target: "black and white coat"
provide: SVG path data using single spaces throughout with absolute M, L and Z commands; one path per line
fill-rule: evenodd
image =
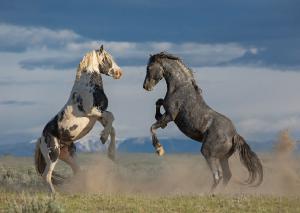
M 102 47 L 98 50 L 94 50 L 86 54 L 78 66 L 75 82 L 68 100 L 62 109 L 44 127 L 42 135 L 38 141 L 36 147 L 35 160 L 37 171 L 45 180 L 48 184 L 51 191 L 55 192 L 51 179 L 58 181 L 59 176 L 52 174 L 55 165 L 59 158 L 71 166 L 75 174 L 79 168 L 75 160 L 74 155 L 75 149 L 74 142 L 83 137 L 93 128 L 94 124 L 98 121 L 104 126 L 100 139 L 104 144 L 107 140 L 110 134 L 111 140 L 108 153 L 110 158 L 114 158 L 115 148 L 115 132 L 112 123 L 114 119 L 113 114 L 106 110 L 108 106 L 108 99 L 104 92 L 101 74 L 109 75 L 116 79 L 120 78 L 122 74 L 120 67 L 114 61 L 108 52 L 107 53 Z

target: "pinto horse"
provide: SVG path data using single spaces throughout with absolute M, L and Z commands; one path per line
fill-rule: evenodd
M 142 87 L 150 92 L 159 81 L 164 78 L 167 85 L 167 92 L 164 99 L 159 99 L 156 103 L 156 113 L 155 117 L 157 121 L 151 126 L 152 141 L 158 155 L 163 155 L 164 151 L 163 147 L 160 143 L 156 135 L 156 129 L 166 127 L 168 123 L 173 121 L 184 134 L 192 139 L 202 143 L 201 151 L 207 162 L 213 175 L 213 184 L 211 190 L 213 191 L 222 178 L 225 186 L 231 178 L 231 173 L 228 162 L 229 157 L 238 149 L 241 161 L 245 166 L 250 174 L 246 184 L 259 185 L 263 179 L 263 170 L 262 165 L 259 159 L 246 142 L 237 132 L 231 120 L 225 116 L 217 112 L 207 105 L 202 96 L 201 90 L 197 85 L 192 72 L 179 58 L 173 55 L 161 52 L 150 57 L 147 67 L 147 73 Z M 161 114 L 160 109 L 162 105 L 165 109 L 165 113 Z
M 83 137 L 91 130 L 98 120 L 104 127 L 100 137 L 103 144 L 105 143 L 110 135 L 111 139 L 108 150 L 108 154 L 110 158 L 114 158 L 115 148 L 115 131 L 112 125 L 114 118 L 113 114 L 106 110 L 108 106 L 108 100 L 104 92 L 101 73 L 112 77 L 118 80 L 122 75 L 122 71 L 108 52 L 104 50 L 102 45 L 100 49 L 89 52 L 85 55 L 79 64 L 76 75 L 76 79 L 68 100 L 64 107 L 47 123 L 43 130 L 42 135 L 38 140 L 36 144 L 35 157 L 35 163 L 37 172 L 41 175 L 47 184 L 51 192 L 55 192 L 53 184 L 63 181 L 61 176 L 53 172 L 55 166 L 59 159 L 67 163 L 72 169 L 75 174 L 80 169 L 74 157 L 75 149 L 74 142 Z

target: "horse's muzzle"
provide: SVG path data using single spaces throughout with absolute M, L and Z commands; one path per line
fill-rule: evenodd
M 148 81 L 148 84 L 146 81 L 143 85 L 143 88 L 148 91 L 154 90 L 153 89 L 152 85 L 151 87 Z
M 116 70 L 113 77 L 115 78 L 113 79 L 120 79 L 123 73 L 124 72 L 120 69 L 118 70 Z

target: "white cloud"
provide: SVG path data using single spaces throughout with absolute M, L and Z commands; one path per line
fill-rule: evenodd
M 26 51 L 27 58 L 33 59 L 46 58 L 54 55 L 61 58 L 80 57 L 88 50 L 98 48 L 102 44 L 117 58 L 130 59 L 131 63 L 138 59 L 143 59 L 145 64 L 150 54 L 154 54 L 161 51 L 168 51 L 184 58 L 192 65 L 213 65 L 229 61 L 241 57 L 247 52 L 257 53 L 258 49 L 254 47 L 245 47 L 237 43 L 212 44 L 189 42 L 182 43 L 160 42 L 149 41 L 149 42 L 108 41 L 102 40 L 92 40 L 84 37 L 70 30 L 64 29 L 58 30 L 54 30 L 42 27 L 26 27 L 7 24 L 0 24 L 0 50 L 5 51 Z
M 7 48 L 16 48 L 21 47 L 25 49 L 39 48 L 43 48 L 51 46 L 61 46 L 66 44 L 67 42 L 75 40 L 80 38 L 79 35 L 70 30 L 62 29 L 64 30 L 52 30 L 47 28 L 41 27 L 26 27 L 7 24 L 2 23 L 0 26 L 0 47 L 3 46 Z
M 11 45 L 21 42 L 26 51 L 20 52 L 0 52 L 0 100 L 33 101 L 36 105 L 20 107 L 0 106 L 0 134 L 10 133 L 27 132 L 37 137 L 43 127 L 60 109 L 66 102 L 75 77 L 76 63 L 73 69 L 67 69 L 67 72 L 56 72 L 52 69 L 44 69 L 38 68 L 30 72 L 24 70 L 18 65 L 21 61 L 29 59 L 39 59 L 55 57 L 66 57 L 74 59 L 83 55 L 85 51 L 98 47 L 100 43 L 104 43 L 105 47 L 109 49 L 115 57 L 134 60 L 144 58 L 148 58 L 148 54 L 158 52 L 164 49 L 184 56 L 183 58 L 197 61 L 203 63 L 217 63 L 239 57 L 249 50 L 254 54 L 260 49 L 249 49 L 236 43 L 222 44 L 210 44 L 188 43 L 177 44 L 168 42 L 147 42 L 143 43 L 133 42 L 95 41 L 85 39 L 71 31 L 66 30 L 57 31 L 44 28 L 28 28 L 2 24 L 0 28 L 0 47 L 4 43 Z M 230 117 L 234 122 L 239 132 L 249 140 L 263 140 L 275 137 L 279 129 L 290 128 L 299 134 L 300 124 L 300 101 L 298 92 L 300 91 L 300 72 L 281 72 L 266 68 L 252 67 L 232 67 L 195 67 L 197 82 L 202 89 L 204 97 L 208 104 L 218 111 Z M 154 104 L 157 99 L 163 97 L 166 89 L 163 81 L 153 92 L 147 92 L 142 89 L 142 85 L 146 71 L 145 66 L 123 66 L 124 74 L 123 79 L 115 80 L 104 77 L 105 90 L 109 99 L 109 110 L 115 114 L 115 125 L 119 138 L 149 136 L 149 128 L 154 119 Z M 160 136 L 183 136 L 174 124 L 170 124 L 166 129 L 157 131 Z M 58 49 L 53 47 L 52 43 L 61 44 Z M 40 35 L 40 38 L 35 39 L 33 34 Z M 8 38 L 13 38 L 10 42 Z
M 241 131 L 242 132 L 246 135 L 250 136 L 259 134 L 260 135 L 264 136 L 269 135 L 275 135 L 276 132 L 279 132 L 284 129 L 288 129 L 294 132 L 298 132 L 300 128 L 300 116 L 298 115 L 290 115 L 286 114 L 282 115 L 277 118 L 271 117 L 266 118 L 255 116 L 257 117 L 243 119 L 236 123 Z M 298 137 L 300 136 L 299 134 Z
M 76 43 L 72 43 L 68 45 L 68 50 L 74 50 L 82 52 L 86 51 L 87 49 L 96 48 L 101 44 L 104 44 L 105 47 L 110 50 L 115 57 L 122 58 L 133 58 L 131 59 L 142 58 L 147 59 L 149 56 L 149 54 L 154 54 L 163 51 L 167 51 L 174 54 L 178 55 L 189 60 L 189 63 L 196 65 L 198 64 L 207 65 L 215 65 L 221 63 L 227 62 L 237 58 L 241 57 L 248 51 L 254 52 L 254 48 L 248 48 L 243 46 L 236 43 L 216 44 L 210 44 L 194 43 L 188 42 L 179 44 L 167 42 L 144 42 L 140 43 L 134 42 L 119 42 L 97 41 L 86 41 L 88 42 Z M 258 51 L 256 48 L 256 53 Z

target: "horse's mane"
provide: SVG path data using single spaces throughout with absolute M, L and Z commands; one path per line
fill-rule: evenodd
M 102 60 L 95 62 L 95 58 L 96 60 L 98 56 L 96 49 L 85 54 L 81 61 L 80 62 L 78 66 L 76 76 L 76 80 L 79 80 L 82 73 L 82 72 L 86 72 L 89 69 L 95 69 L 97 68 L 99 63 L 102 63 Z M 109 56 L 109 55 L 104 49 L 102 54 L 106 55 L 104 56 Z
M 187 66 L 185 64 L 182 60 L 182 59 L 172 54 L 165 52 L 161 52 L 150 56 L 148 63 L 148 65 L 160 59 L 169 59 L 178 61 L 183 67 L 184 68 L 188 71 L 192 79 L 192 83 L 195 89 L 199 91 L 201 93 L 202 91 L 198 86 L 196 83 L 193 72 L 193 70 Z

